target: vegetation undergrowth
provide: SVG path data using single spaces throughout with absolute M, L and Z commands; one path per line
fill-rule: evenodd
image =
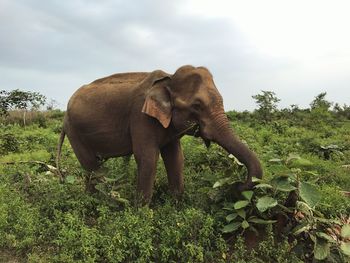
M 236 190 L 237 184 L 246 178 L 245 167 L 214 143 L 208 150 L 200 139 L 185 136 L 182 141 L 185 157 L 185 192 L 181 200 L 174 199 L 168 191 L 164 165 L 159 161 L 152 203 L 147 207 L 138 208 L 133 205 L 135 198 L 136 165 L 133 158 L 120 158 L 107 160 L 102 169 L 91 176 L 99 179 L 94 195 L 86 193 L 84 179 L 88 175 L 80 166 L 67 140 L 64 144 L 61 161 L 62 172 L 66 175 L 64 183 L 60 183 L 56 174 L 55 161 L 56 147 L 64 113 L 58 110 L 35 112 L 28 111 L 25 126 L 21 114 L 9 111 L 1 118 L 0 135 L 0 262 L 7 262 L 340 262 L 349 262 L 350 250 L 350 118 L 348 106 L 331 108 L 321 93 L 311 104 L 310 109 L 302 110 L 294 106 L 290 109 L 279 110 L 273 105 L 265 105 L 278 102 L 273 93 L 268 92 L 254 98 L 261 101 L 259 109 L 254 112 L 227 112 L 238 135 L 258 154 L 264 168 L 264 178 L 260 180 L 255 179 L 255 187 L 251 190 L 240 193 Z

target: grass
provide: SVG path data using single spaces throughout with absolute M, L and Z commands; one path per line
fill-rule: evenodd
M 213 145 L 207 150 L 202 141 L 191 137 L 183 137 L 182 144 L 185 155 L 185 193 L 182 200 L 176 200 L 169 194 L 164 166 L 159 161 L 153 198 L 149 207 L 137 208 L 132 205 L 135 195 L 136 165 L 134 159 L 126 160 L 122 158 L 108 160 L 99 174 L 107 180 L 99 185 L 97 194 L 87 194 L 84 190 L 84 179 L 86 172 L 82 170 L 67 140 L 63 148 L 61 165 L 67 176 L 66 183 L 59 183 L 57 176 L 42 165 L 25 161 L 39 161 L 53 166 L 62 117 L 62 113 L 52 112 L 35 119 L 25 127 L 18 124 L 22 120 L 4 122 L 0 127 L 0 258 L 6 262 L 299 262 L 308 262 L 313 255 L 312 249 L 299 253 L 297 243 L 307 247 L 311 243 L 300 243 L 299 239 L 290 240 L 290 235 L 282 236 L 276 235 L 273 224 L 258 230 L 263 241 L 251 250 L 246 247 L 246 232 L 240 230 L 230 234 L 224 234 L 221 230 L 226 223 L 225 218 L 227 214 L 223 208 L 224 203 L 236 200 L 231 187 L 213 189 L 214 183 L 223 178 L 231 177 L 237 180 L 245 177 L 245 169 L 239 166 L 218 145 Z M 259 123 L 253 114 L 228 113 L 240 119 L 232 123 L 237 133 L 260 156 L 264 169 L 264 182 L 268 182 L 275 177 L 301 168 L 302 180 L 316 184 L 320 199 L 315 209 L 327 219 L 337 219 L 350 214 L 350 199 L 341 192 L 350 190 L 349 170 L 345 167 L 350 161 L 350 122 L 345 120 L 336 120 L 332 123 L 307 122 L 308 112 L 300 123 L 286 117 L 277 119 L 269 124 Z M 309 162 L 301 167 L 291 168 L 286 162 L 292 153 Z M 337 145 L 336 150 L 330 150 L 327 159 L 322 146 Z M 275 195 L 282 200 L 286 195 Z M 271 159 L 280 159 L 280 162 L 271 162 Z

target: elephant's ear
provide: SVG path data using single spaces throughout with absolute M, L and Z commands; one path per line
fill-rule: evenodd
M 142 112 L 148 115 L 157 119 L 162 125 L 165 129 L 169 126 L 171 119 L 171 113 L 172 111 L 170 99 L 170 95 L 166 85 L 166 80 L 170 79 L 168 76 L 154 81 L 152 88 L 149 91 L 146 97 L 142 110 Z

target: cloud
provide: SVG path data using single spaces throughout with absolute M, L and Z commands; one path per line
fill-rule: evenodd
M 285 52 L 272 52 L 287 40 L 279 41 L 280 44 L 265 52 L 275 31 L 264 27 L 271 22 L 249 20 L 252 16 L 247 8 L 249 5 L 242 6 L 239 2 L 223 1 L 214 5 L 201 4 L 195 1 L 173 1 L 147 0 L 143 1 L 81 0 L 70 1 L 0 0 L 0 69 L 2 73 L 0 80 L 0 89 L 18 88 L 39 91 L 65 105 L 73 92 L 80 86 L 93 80 L 116 72 L 164 70 L 173 73 L 181 64 L 206 65 L 212 72 L 218 87 L 224 98 L 226 109 L 253 109 L 254 103 L 251 96 L 262 90 L 273 90 L 285 98 L 285 105 L 294 104 L 307 105 L 309 101 L 293 95 L 304 89 L 306 94 L 316 92 L 321 87 L 331 91 L 327 85 L 337 82 L 338 87 L 345 87 L 345 83 L 349 83 L 349 78 L 344 77 L 346 67 L 350 64 L 339 50 L 327 60 L 321 57 L 301 63 L 300 58 L 284 56 L 286 49 L 277 49 Z M 333 67 L 328 67 L 326 61 L 333 61 Z M 255 37 L 259 28 L 264 33 Z M 328 71 L 333 75 L 328 77 L 323 73 Z

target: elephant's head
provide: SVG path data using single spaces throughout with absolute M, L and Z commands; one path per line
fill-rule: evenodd
M 234 156 L 248 168 L 248 175 L 247 186 L 251 186 L 252 177 L 262 178 L 262 169 L 259 161 L 254 153 L 234 134 L 224 110 L 222 97 L 216 87 L 211 74 L 206 68 L 202 67 L 183 66 L 176 71 L 174 75 L 165 77 L 155 81 L 154 84 L 147 97 L 143 108 L 143 112 L 158 119 L 166 129 L 171 123 L 178 132 L 202 137 L 207 144 L 212 141 L 217 143 Z

